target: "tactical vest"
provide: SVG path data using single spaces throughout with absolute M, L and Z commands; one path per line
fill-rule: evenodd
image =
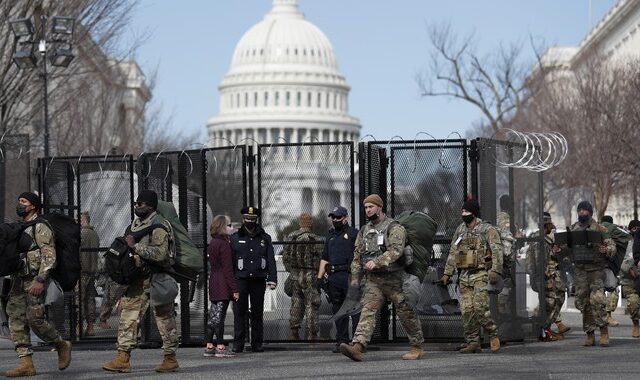
M 301 243 L 293 245 L 293 255 L 291 264 L 293 268 L 307 270 L 318 270 L 320 263 L 320 255 L 316 253 L 318 248 L 314 242 L 317 241 L 314 234 L 310 231 L 306 230 L 292 236 L 292 240 Z M 310 242 L 307 244 L 303 242 Z
M 460 235 L 460 241 L 457 246 L 456 267 L 459 269 L 487 269 L 491 268 L 491 252 L 488 246 L 485 235 L 490 225 L 490 224 L 483 222 L 471 231 L 466 231 Z
M 365 245 L 365 251 L 363 255 L 363 259 L 364 263 L 376 259 L 385 253 L 388 242 L 388 229 L 394 224 L 399 224 L 391 218 L 384 218 L 386 219 L 374 226 L 367 224 L 364 228 L 363 238 Z M 372 271 L 374 272 L 394 272 L 403 269 L 403 266 L 396 260 L 388 266 L 383 268 L 378 268 Z
M 599 252 L 599 248 L 597 244 L 589 243 L 585 245 L 580 245 L 574 244 L 571 249 L 572 259 L 575 265 L 586 270 L 598 270 L 603 269 L 607 266 L 608 258 Z M 582 231 L 575 228 L 580 224 L 576 223 L 571 227 L 571 231 Z

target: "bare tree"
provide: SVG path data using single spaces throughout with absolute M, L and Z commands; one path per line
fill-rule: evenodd
M 428 32 L 431 48 L 431 61 L 429 69 L 417 75 L 416 80 L 423 97 L 440 96 L 463 100 L 478 108 L 484 116 L 483 124 L 481 130 L 486 131 L 486 126 L 494 133 L 508 120 L 530 95 L 532 88 L 526 84 L 526 74 L 530 66 L 523 61 L 521 44 L 500 45 L 496 52 L 485 57 L 480 56 L 475 49 L 476 42 L 472 36 L 461 39 L 451 29 L 450 24 L 429 25 Z

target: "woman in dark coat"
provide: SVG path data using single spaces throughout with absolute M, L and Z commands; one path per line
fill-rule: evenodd
M 231 300 L 237 301 L 240 296 L 234 276 L 233 255 L 229 241 L 229 237 L 234 231 L 229 217 L 224 215 L 218 215 L 213 220 L 210 232 L 212 237 L 207 250 L 210 265 L 209 280 L 209 300 L 211 301 L 206 337 L 207 346 L 203 356 L 228 357 L 234 356 L 234 353 L 227 349 L 224 343 L 224 330 L 226 313 Z

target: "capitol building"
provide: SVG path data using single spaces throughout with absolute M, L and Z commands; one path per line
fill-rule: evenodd
M 349 208 L 352 202 L 352 170 L 349 146 L 309 147 L 309 143 L 333 143 L 359 140 L 361 127 L 358 119 L 349 115 L 348 99 L 350 88 L 339 70 L 331 42 L 321 30 L 307 20 L 299 9 L 297 0 L 273 0 L 272 7 L 262 20 L 249 29 L 240 39 L 232 56 L 230 68 L 219 86 L 220 101 L 219 114 L 208 120 L 209 147 L 268 144 L 261 149 L 261 162 L 257 186 L 262 214 L 262 224 L 274 238 L 303 211 L 325 219 L 327 213 L 339 204 Z M 296 143 L 301 145 L 296 148 L 270 146 L 278 143 Z
M 230 68 L 219 86 L 220 101 L 219 114 L 208 121 L 209 147 L 256 143 L 265 144 L 287 142 L 294 143 L 313 142 L 355 141 L 359 139 L 360 127 L 359 120 L 348 113 L 348 97 L 350 88 L 338 68 L 332 45 L 320 29 L 305 19 L 304 15 L 298 8 L 297 0 L 273 0 L 273 7 L 262 20 L 248 30 L 239 41 L 232 56 Z

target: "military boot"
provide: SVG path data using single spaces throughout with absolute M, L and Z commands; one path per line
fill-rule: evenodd
M 412 345 L 409 352 L 403 355 L 402 358 L 404 360 L 415 360 L 419 359 L 423 356 L 424 352 L 422 348 L 422 345 L 416 345 L 414 346 Z
M 118 351 L 117 357 L 113 360 L 104 364 L 102 368 L 105 370 L 115 372 L 127 373 L 131 371 L 130 360 L 130 353 L 123 351 Z
M 600 346 L 604 347 L 608 347 L 609 346 L 609 342 L 608 327 L 606 326 L 600 328 Z
M 632 332 L 632 337 L 635 338 L 640 338 L 640 321 L 638 320 L 632 320 L 633 325 Z
M 363 361 L 363 356 L 364 346 L 360 343 L 351 343 L 349 344 L 343 342 L 340 346 L 340 352 L 354 361 Z
M 299 341 L 300 339 L 299 334 L 299 330 L 297 329 L 292 328 L 291 331 L 289 338 L 289 340 L 294 341 Z
M 595 332 L 591 331 L 592 332 L 587 332 L 587 336 L 585 341 L 583 345 L 584 346 L 586 347 L 595 346 Z
M 58 366 L 59 370 L 64 370 L 69 366 L 71 359 L 71 351 L 72 345 L 70 341 L 62 340 L 56 343 L 56 349 L 58 353 Z
M 32 376 L 36 375 L 36 372 L 33 363 L 31 355 L 20 357 L 20 365 L 13 369 L 6 371 L 5 374 L 6 377 L 15 377 Z
M 468 354 L 469 353 L 481 353 L 482 351 L 481 347 L 479 343 L 469 343 L 467 346 L 459 350 L 460 353 Z
M 161 373 L 171 372 L 175 372 L 179 367 L 178 362 L 177 362 L 175 353 L 171 353 L 173 354 L 165 354 L 162 362 L 159 366 L 155 368 L 155 371 Z
M 563 334 L 571 330 L 572 329 L 568 326 L 567 326 L 561 322 L 556 322 L 556 325 L 558 329 L 558 333 L 561 334 Z
M 492 353 L 497 353 L 500 349 L 501 345 L 499 337 L 495 336 L 496 337 L 492 337 L 490 341 L 490 348 Z

